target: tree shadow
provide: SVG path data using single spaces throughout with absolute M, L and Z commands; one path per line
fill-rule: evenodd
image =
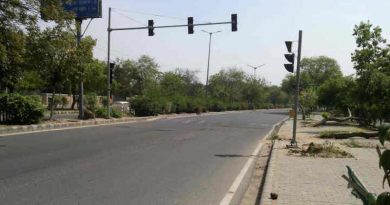
M 233 154 L 216 154 L 213 156 L 223 158 L 234 158 L 249 157 L 259 157 L 254 155 L 249 155 Z

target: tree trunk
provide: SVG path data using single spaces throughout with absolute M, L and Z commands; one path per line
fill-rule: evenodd
M 303 105 L 299 103 L 299 106 L 302 112 L 302 120 L 306 120 L 306 114 L 303 106 L 301 106 Z M 296 115 L 298 113 L 297 111 Z
M 76 96 L 75 94 L 72 94 L 72 100 L 71 109 L 74 110 L 75 105 L 77 101 Z
M 49 120 L 52 120 L 54 114 L 54 110 L 55 104 L 54 105 L 55 99 L 54 100 L 55 96 L 55 89 L 53 89 L 52 97 L 50 105 L 50 115 Z

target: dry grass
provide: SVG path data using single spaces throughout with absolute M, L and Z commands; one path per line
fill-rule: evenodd
M 333 143 L 326 142 L 322 144 L 320 144 L 310 143 L 307 147 L 307 148 L 303 147 L 301 150 L 300 148 L 294 149 L 290 149 L 288 153 L 290 155 L 308 157 L 332 158 L 351 158 L 354 156 L 351 154 L 343 150 L 339 147 L 333 144 Z

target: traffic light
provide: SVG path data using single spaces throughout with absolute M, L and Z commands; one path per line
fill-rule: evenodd
M 109 74 L 110 78 L 110 84 L 112 84 L 113 80 L 114 71 L 115 65 L 115 63 L 110 63 L 110 76 Z
M 292 41 L 286 41 L 285 43 L 288 51 L 289 53 L 284 55 L 287 60 L 290 63 L 288 64 L 284 64 L 285 69 L 289 72 L 293 73 L 294 71 L 295 54 L 291 52 L 292 50 Z
M 237 30 L 237 14 L 231 14 L 231 20 L 232 28 L 232 32 L 236 32 Z
M 154 21 L 152 20 L 148 20 L 148 36 L 154 36 Z
M 188 17 L 188 34 L 193 34 L 194 32 L 193 17 Z
M 291 53 L 292 49 L 292 41 L 285 41 L 286 46 L 289 53 Z

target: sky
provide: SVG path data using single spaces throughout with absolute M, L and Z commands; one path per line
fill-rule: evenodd
M 166 25 L 187 24 L 187 17 L 192 16 L 195 23 L 230 21 L 230 15 L 236 12 L 238 16 L 238 32 L 232 32 L 229 24 L 223 25 L 195 27 L 195 34 L 189 35 L 186 27 L 163 29 L 155 29 L 155 35 L 150 37 L 147 30 L 117 31 L 111 33 L 111 59 L 136 59 L 145 54 L 151 56 L 159 65 L 160 71 L 169 71 L 178 68 L 185 68 L 198 71 L 199 80 L 204 83 L 206 78 L 209 35 L 201 31 L 222 31 L 212 36 L 210 75 L 217 73 L 222 69 L 237 67 L 252 75 L 254 71 L 247 64 L 255 66 L 263 64 L 267 64 L 256 71 L 257 77 L 265 78 L 270 84 L 279 85 L 287 73 L 283 66 L 286 61 L 284 57 L 286 50 L 284 43 L 285 40 L 297 41 L 299 30 L 303 30 L 302 57 L 310 57 L 324 55 L 336 59 L 345 75 L 350 75 L 354 73 L 351 55 L 355 48 L 355 40 L 352 35 L 354 26 L 362 21 L 369 21 L 373 24 L 381 27 L 385 38 L 390 39 L 390 1 L 386 0 L 259 0 L 200 0 L 194 1 L 178 0 L 103 0 L 103 18 L 93 20 L 85 33 L 98 41 L 94 53 L 95 57 L 101 60 L 107 60 L 107 42 L 108 8 L 112 7 L 112 28 L 146 26 L 149 19 L 153 19 L 155 26 Z M 87 21 L 83 22 L 83 29 L 87 26 Z M 297 42 L 292 49 L 297 51 Z

